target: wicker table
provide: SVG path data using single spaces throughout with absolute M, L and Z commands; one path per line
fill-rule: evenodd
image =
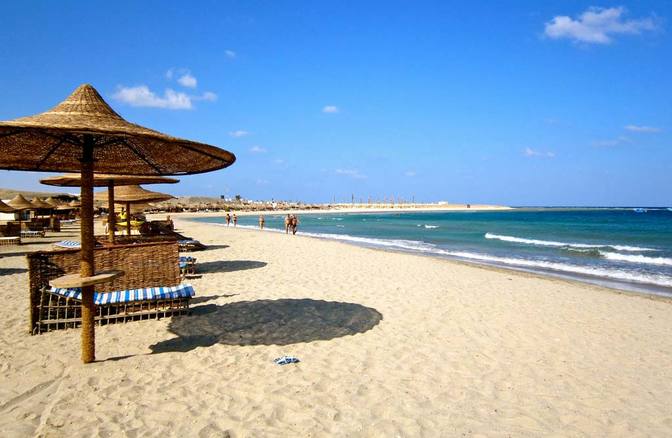
M 62 288 L 79 288 L 87 286 L 91 286 L 102 283 L 108 282 L 117 277 L 124 275 L 124 271 L 118 270 L 111 270 L 109 271 L 99 272 L 92 276 L 88 277 L 82 277 L 78 274 L 72 274 L 59 277 L 50 281 L 50 283 L 53 287 Z

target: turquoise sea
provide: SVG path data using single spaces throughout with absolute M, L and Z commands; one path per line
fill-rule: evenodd
M 300 216 L 299 234 L 342 241 L 364 246 L 449 258 L 574 279 L 622 289 L 672 296 L 672 210 L 664 208 L 647 209 L 643 213 L 628 209 L 523 209 L 495 212 L 446 212 L 345 214 L 337 213 L 305 214 Z M 283 216 L 266 216 L 266 227 L 271 231 L 284 232 Z M 258 217 L 239 217 L 239 226 L 258 228 Z M 197 220 L 224 224 L 224 217 L 211 217 Z

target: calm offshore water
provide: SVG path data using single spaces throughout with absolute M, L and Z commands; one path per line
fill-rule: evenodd
M 505 211 L 501 212 L 451 212 L 360 214 L 305 214 L 300 216 L 299 234 L 345 241 L 366 246 L 424 254 L 572 278 L 618 288 L 672 296 L 672 211 L 663 208 L 637 213 L 630 209 L 568 210 L 550 209 Z M 283 216 L 266 216 L 266 227 L 276 231 L 284 229 Z M 239 226 L 257 227 L 258 217 L 239 217 Z M 224 223 L 224 218 L 200 218 L 201 221 Z

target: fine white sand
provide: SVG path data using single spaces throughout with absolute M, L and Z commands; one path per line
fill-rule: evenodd
M 202 277 L 190 280 L 198 290 L 191 316 L 104 326 L 97 329 L 97 363 L 82 365 L 79 361 L 79 329 L 31 336 L 27 333 L 27 275 L 22 251 L 40 249 L 41 243 L 0 248 L 0 274 L 3 304 L 0 308 L 0 431 L 2 436 L 250 436 L 659 436 L 672 436 L 672 323 L 670 302 L 565 281 L 472 266 L 431 258 L 366 249 L 305 237 L 197 224 L 179 219 L 175 222 L 180 230 L 212 246 L 195 254 Z M 284 354 L 299 356 L 301 363 L 278 367 L 272 360 Z

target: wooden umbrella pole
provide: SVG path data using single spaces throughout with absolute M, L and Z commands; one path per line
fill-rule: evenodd
M 130 236 L 131 234 L 131 218 L 130 205 L 131 205 L 128 201 L 126 204 L 126 209 L 127 229 L 127 235 Z
M 81 252 L 80 273 L 81 277 L 90 277 L 94 275 L 94 235 L 93 212 L 93 150 L 94 146 L 92 136 L 86 135 L 84 139 L 84 144 L 81 165 L 81 205 L 80 209 L 81 223 Z M 82 328 L 81 339 L 82 359 L 83 363 L 89 363 L 95 361 L 95 336 L 94 317 L 95 313 L 94 296 L 94 286 L 83 286 L 82 291 Z
M 108 218 L 108 230 L 109 242 L 114 245 L 115 242 L 115 225 L 116 221 L 114 205 L 114 183 L 109 181 L 108 188 L 108 211 L 109 209 Z

